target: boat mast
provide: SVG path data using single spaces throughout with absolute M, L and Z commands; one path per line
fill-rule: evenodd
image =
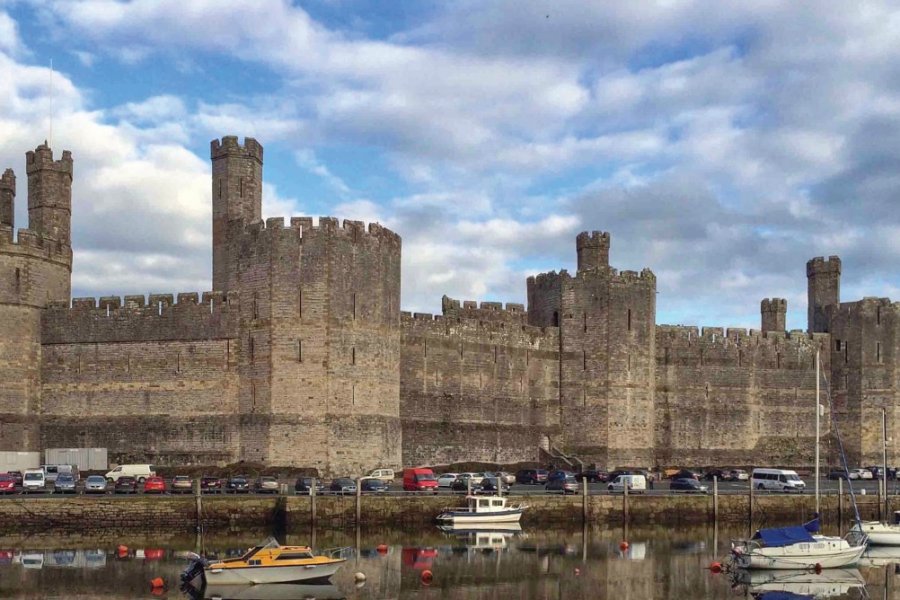
M 815 487 L 815 509 L 817 516 L 820 514 L 820 471 L 820 451 L 819 447 L 820 437 L 820 414 L 821 410 L 820 399 L 820 358 L 819 351 L 817 348 L 815 361 L 816 367 L 816 394 L 815 417 L 815 469 L 814 473 Z
M 882 407 L 882 464 L 881 481 L 878 483 L 881 487 L 881 496 L 884 501 L 884 522 L 887 523 L 889 521 L 887 511 L 888 504 L 887 491 L 887 460 L 886 456 L 887 440 L 886 415 L 886 409 Z

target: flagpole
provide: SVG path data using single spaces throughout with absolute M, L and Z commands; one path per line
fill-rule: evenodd
M 819 468 L 820 458 L 819 454 L 820 422 L 820 359 L 819 352 L 817 349 L 816 356 L 816 394 L 815 417 L 815 503 L 817 516 L 820 514 L 820 492 L 819 488 L 820 484 L 820 477 Z

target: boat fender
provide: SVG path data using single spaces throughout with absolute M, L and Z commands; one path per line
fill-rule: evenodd
M 814 570 L 816 574 L 821 574 L 822 570 L 822 566 L 820 563 L 816 563 L 814 567 Z
M 629 546 L 628 542 L 623 540 L 623 541 L 620 542 L 619 546 L 620 550 L 625 551 L 629 548 Z
M 425 585 L 430 585 L 433 579 L 433 573 L 428 569 L 422 571 L 420 578 L 421 582 Z
M 159 589 L 165 587 L 165 580 L 161 577 L 156 577 L 150 581 L 151 589 Z
M 576 567 L 574 569 L 574 575 L 577 576 L 575 577 L 580 576 L 581 572 L 580 568 Z
M 388 550 L 388 546 L 385 544 L 380 544 L 376 547 L 376 551 L 380 554 L 385 555 L 383 554 L 387 554 Z
M 716 574 L 721 573 L 722 569 L 722 565 L 719 561 L 714 561 L 709 565 L 709 569 L 711 572 Z
M 360 582 L 362 582 L 366 580 L 366 576 L 364 573 L 360 572 L 355 572 L 354 577 L 355 581 Z

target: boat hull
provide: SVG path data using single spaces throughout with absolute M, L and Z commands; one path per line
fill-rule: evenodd
M 475 525 L 488 527 L 492 524 L 503 523 L 518 523 L 523 513 L 523 509 L 511 509 L 506 511 L 485 513 L 474 513 L 463 511 L 449 511 L 441 514 L 436 518 L 440 522 L 456 526 L 463 525 Z
M 890 546 L 900 546 L 900 526 L 896 525 L 888 525 L 877 522 L 865 522 L 860 525 L 859 529 L 868 537 L 869 543 L 873 545 Z
M 309 565 L 261 566 L 245 566 L 229 568 L 207 568 L 204 572 L 207 585 L 237 585 L 287 583 L 308 581 L 327 580 L 344 564 L 344 559 L 331 562 Z
M 823 569 L 839 568 L 852 566 L 857 563 L 865 550 L 865 545 L 806 553 L 795 548 L 788 551 L 783 548 L 760 548 L 734 556 L 735 566 L 744 569 L 787 570 L 807 569 L 819 567 Z M 804 544 L 809 547 L 815 544 Z

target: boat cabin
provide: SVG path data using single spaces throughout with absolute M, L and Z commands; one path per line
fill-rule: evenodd
M 482 513 L 502 512 L 507 510 L 507 498 L 494 496 L 467 496 L 469 512 Z

